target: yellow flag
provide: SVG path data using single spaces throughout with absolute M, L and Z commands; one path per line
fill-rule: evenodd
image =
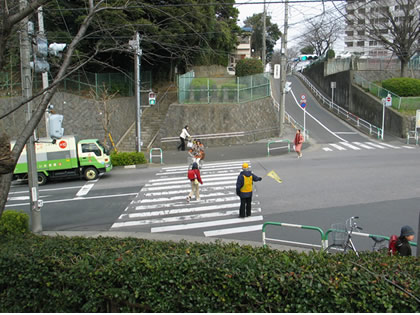
M 271 171 L 266 175 L 272 178 L 277 181 L 277 182 L 282 183 L 282 181 L 278 175 L 272 170 L 273 171 Z

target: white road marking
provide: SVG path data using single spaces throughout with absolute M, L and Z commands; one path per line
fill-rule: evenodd
M 149 197 L 164 196 L 182 194 L 187 194 L 191 191 L 191 187 L 190 189 L 177 190 L 158 192 L 150 192 L 144 193 L 144 197 Z M 236 185 L 227 185 L 223 186 L 211 187 L 206 187 L 200 188 L 200 193 L 202 192 L 215 191 L 231 189 L 236 189 Z
M 262 231 L 262 228 L 263 224 L 257 224 L 259 225 L 255 225 L 240 227 L 224 229 L 209 231 L 205 231 L 204 234 L 207 237 L 223 235 L 232 234 L 242 233 L 246 232 L 257 231 Z
M 342 138 L 335 133 L 333 132 L 328 128 L 324 125 L 317 119 L 306 110 L 306 115 L 308 115 L 314 120 L 322 127 L 330 133 L 339 139 L 344 142 L 348 142 L 348 141 Z M 297 105 L 302 111 L 304 110 L 299 104 L 292 90 L 291 91 L 292 95 L 295 100 L 295 101 Z
M 333 143 L 329 144 L 340 151 L 345 150 L 343 151 L 348 150 L 336 144 Z
M 190 184 L 190 180 L 185 176 L 178 180 L 155 183 L 148 183 L 143 186 L 145 187 L 154 187 L 166 185 L 171 184 Z M 222 179 L 225 180 L 233 180 L 237 181 L 238 173 L 236 173 L 231 175 L 222 177 L 220 176 L 208 178 L 210 177 L 208 176 L 201 176 L 202 180 L 207 183 L 210 182 L 221 181 Z M 209 176 L 214 176 L 215 175 L 211 175 Z
M 401 148 L 390 144 L 385 143 L 381 143 L 381 145 L 395 149 L 399 149 Z
M 231 219 L 212 221 L 197 223 L 184 224 L 168 226 L 157 227 L 151 229 L 151 233 L 163 232 L 181 230 L 190 229 L 194 229 L 206 227 L 223 225 L 236 224 L 244 223 L 249 222 L 253 222 L 263 220 L 263 216 L 250 216 L 252 217 Z
M 409 149 L 414 149 L 414 147 L 404 145 L 403 147 Z
M 227 166 L 225 167 L 216 168 L 208 169 L 201 169 L 200 171 L 203 175 L 208 174 L 216 174 L 216 171 L 225 170 L 230 170 L 235 169 L 231 166 Z M 181 174 L 185 174 L 187 173 L 187 169 L 183 169 L 185 170 L 172 171 L 174 172 L 157 173 L 156 175 L 166 175 Z M 238 171 L 242 169 L 241 167 L 236 167 L 236 168 Z
M 344 142 L 340 142 L 340 144 L 348 147 L 354 150 L 361 150 L 361 149 L 348 143 Z
M 203 187 L 216 186 L 221 185 L 236 184 L 236 179 L 234 180 L 230 180 L 213 182 L 207 183 L 209 182 L 203 182 L 203 185 L 200 184 L 200 188 Z M 155 187 L 145 187 L 141 190 L 146 192 L 163 190 L 166 191 L 175 188 L 172 186 L 159 186 Z M 187 182 L 188 183 L 176 185 L 176 188 L 191 188 L 191 184 Z
M 186 197 L 186 195 L 180 195 L 178 196 L 169 197 L 165 197 L 150 199 L 143 199 L 138 201 L 139 204 L 160 203 L 161 204 L 169 203 L 174 201 L 181 200 L 185 201 Z M 200 193 L 201 198 L 218 197 L 224 197 L 236 195 L 236 193 L 232 192 L 233 191 L 223 192 L 218 192 L 206 194 L 203 194 L 201 190 Z
M 163 208 L 175 208 L 184 207 L 188 205 L 188 203 L 185 196 L 183 196 L 183 202 L 167 203 L 163 204 L 159 204 L 147 205 L 138 206 L 134 209 L 137 211 L 149 210 Z M 203 197 L 201 194 L 201 203 L 206 204 L 222 203 L 227 202 L 235 201 L 239 201 L 240 200 L 238 196 L 226 197 L 221 198 L 217 198 L 203 199 Z M 220 208 L 220 205 L 216 206 Z M 222 205 L 223 207 L 226 205 Z
M 114 223 L 111 228 L 115 228 L 131 226 L 158 224 L 176 222 L 192 220 L 198 220 L 207 218 L 211 218 L 223 216 L 230 216 L 239 213 L 239 210 L 232 210 L 234 211 L 218 212 L 213 212 L 202 214 L 191 215 L 187 216 L 171 217 L 158 218 L 154 219 L 139 220 L 131 221 L 127 221 L 119 223 Z M 256 209 L 255 212 L 259 212 Z M 165 227 L 168 228 L 168 226 Z
M 53 200 L 44 201 L 44 204 L 55 203 L 65 202 L 78 201 L 95 199 L 112 198 L 124 197 L 127 196 L 136 195 L 139 193 L 126 193 L 126 194 L 106 195 L 101 196 L 83 197 L 69 199 Z M 7 205 L 4 207 L 12 207 L 29 205 L 29 203 L 24 203 L 20 204 Z
M 333 151 L 331 148 L 325 147 L 322 149 L 325 151 Z
M 205 179 L 216 178 L 220 179 L 226 177 L 234 177 L 239 175 L 239 172 L 235 171 L 231 171 L 233 172 L 225 172 L 224 174 L 220 174 L 202 175 L 201 176 L 203 180 Z M 187 175 L 180 177 L 171 177 L 165 178 L 153 179 L 148 182 L 149 183 L 155 184 L 163 182 L 171 182 L 179 180 L 183 180 L 187 179 Z
M 381 145 L 371 142 L 366 142 L 366 144 L 370 145 L 377 148 L 384 149 L 385 149 L 385 147 Z
M 355 144 L 363 148 L 370 150 L 374 150 L 374 148 L 365 144 L 358 142 L 353 142 L 353 144 Z
M 353 134 L 357 134 L 357 132 L 333 132 L 336 134 L 347 134 L 348 135 Z
M 74 189 L 78 189 L 84 186 L 71 186 L 69 187 L 58 188 L 48 189 L 39 189 L 39 192 L 55 191 L 62 190 Z M 28 190 L 23 190 L 25 191 L 19 191 L 9 192 L 9 196 L 11 194 L 15 194 L 28 193 Z
M 246 160 L 242 161 L 236 161 L 228 162 L 210 163 L 206 163 L 203 167 L 203 168 L 207 168 L 215 166 L 216 166 L 237 165 L 242 166 L 243 163 L 250 163 L 250 161 L 249 160 Z M 187 169 L 187 166 L 175 166 L 171 167 L 163 167 L 162 170 L 172 170 Z
M 76 194 L 77 197 L 81 197 L 87 195 L 94 185 L 94 183 L 88 183 L 84 185 Z

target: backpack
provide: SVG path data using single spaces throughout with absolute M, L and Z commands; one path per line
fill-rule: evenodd
M 392 235 L 390 238 L 388 246 L 388 254 L 391 256 L 395 256 L 393 255 L 397 254 L 397 249 L 396 244 L 397 246 L 398 236 L 396 235 Z
M 196 174 L 195 174 L 194 170 L 188 170 L 188 179 L 190 180 L 194 180 L 196 178 Z

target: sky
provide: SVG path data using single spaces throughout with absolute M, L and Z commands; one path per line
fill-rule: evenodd
M 306 20 L 322 13 L 323 11 L 323 7 L 322 2 L 312 3 L 293 2 L 293 0 L 290 0 L 288 8 L 289 13 L 288 25 L 289 23 L 287 46 L 289 48 L 295 46 L 300 47 L 299 42 L 306 26 L 305 21 Z M 237 5 L 236 6 L 240 11 L 238 25 L 243 26 L 243 21 L 248 17 L 258 13 L 263 12 L 263 4 L 264 0 L 236 0 Z M 284 11 L 285 5 L 279 1 L 273 0 L 266 0 L 267 14 L 271 16 L 272 23 L 276 23 L 283 33 L 284 28 Z M 334 45 L 334 49 L 338 51 L 344 50 L 343 49 L 344 44 L 342 40 Z M 332 3 L 326 1 L 325 6 L 326 11 L 331 10 L 336 11 Z M 336 1 L 335 5 L 340 8 L 344 6 L 344 1 Z M 279 40 L 275 46 L 275 50 L 280 49 L 281 41 Z

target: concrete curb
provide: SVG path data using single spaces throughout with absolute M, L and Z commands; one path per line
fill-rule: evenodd
M 147 239 L 153 241 L 165 241 L 182 242 L 184 241 L 194 243 L 212 244 L 218 242 L 227 244 L 232 243 L 242 246 L 262 247 L 263 246 L 262 242 L 247 241 L 216 238 L 210 238 L 195 236 L 176 235 L 168 234 L 155 234 L 140 232 L 131 232 L 109 231 L 44 231 L 40 234 L 42 235 L 54 237 L 54 236 L 75 237 L 89 237 L 93 238 L 102 237 L 129 238 Z M 300 252 L 310 252 L 311 249 L 286 246 L 285 245 L 269 244 L 269 248 L 284 251 L 292 250 Z

